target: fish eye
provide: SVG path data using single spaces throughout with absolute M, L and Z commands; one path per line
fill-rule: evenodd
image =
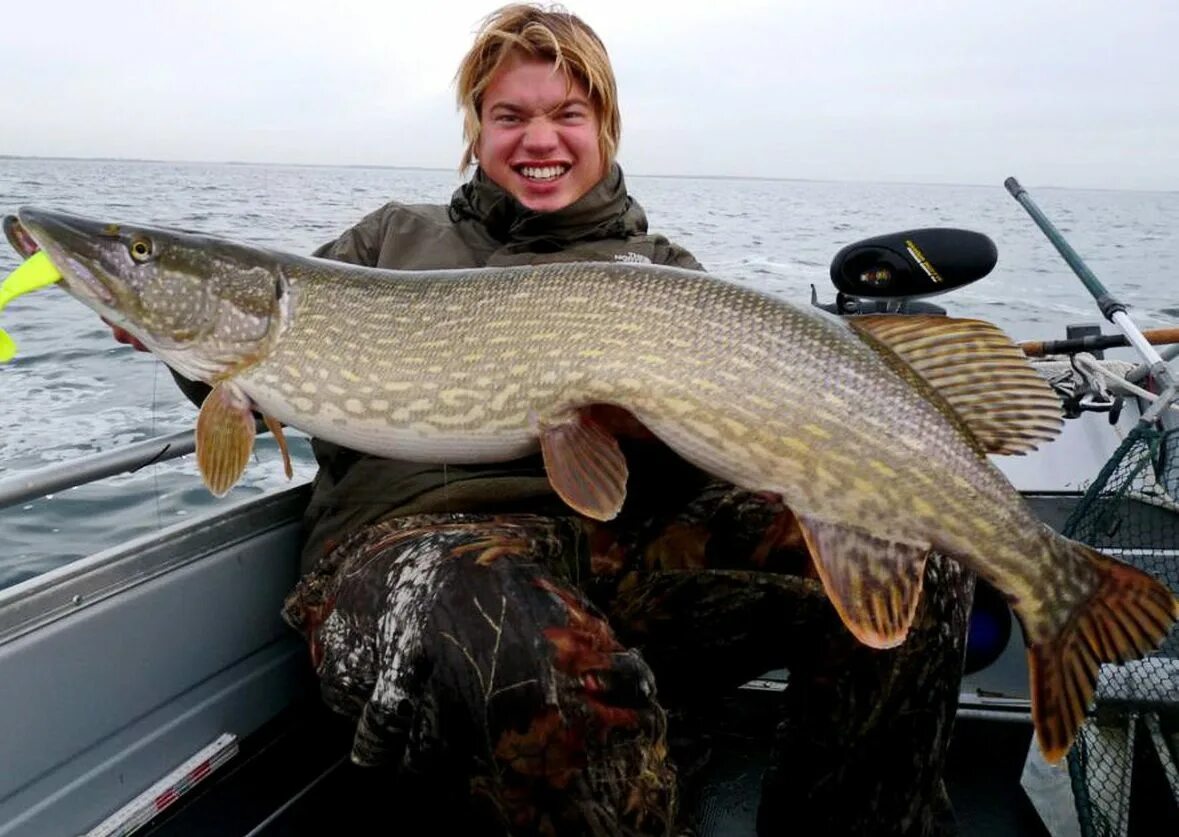
M 151 240 L 144 237 L 136 237 L 129 245 L 129 252 L 133 260 L 139 263 L 147 262 L 151 257 L 153 250 Z

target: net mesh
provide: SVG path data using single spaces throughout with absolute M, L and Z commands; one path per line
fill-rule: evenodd
M 1106 835 L 1159 834 L 1159 823 L 1179 820 L 1179 631 L 1173 628 L 1156 655 L 1120 666 L 1103 666 L 1094 705 L 1069 756 L 1069 771 L 1082 832 L 1087 837 Z M 1179 595 L 1179 436 L 1179 431 L 1139 425 L 1130 433 L 1099 474 L 1064 526 L 1064 534 L 1138 567 L 1167 583 Z

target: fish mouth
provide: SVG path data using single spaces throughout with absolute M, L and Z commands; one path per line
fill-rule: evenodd
M 113 290 L 103 278 L 104 272 L 95 270 L 95 266 L 100 264 L 111 240 L 119 241 L 119 229 L 117 225 L 105 224 L 83 217 L 22 206 L 12 224 L 6 217 L 3 227 L 10 242 L 21 253 L 27 245 L 26 238 L 36 247 L 44 250 L 69 287 L 105 305 L 112 305 L 117 301 Z
M 21 256 L 26 259 L 38 252 L 40 248 L 21 224 L 17 216 L 9 214 L 4 216 L 0 225 L 2 225 L 4 234 L 10 245 Z

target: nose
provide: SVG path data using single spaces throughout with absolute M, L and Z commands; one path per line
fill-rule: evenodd
M 531 153 L 538 153 L 552 150 L 557 147 L 559 140 L 556 127 L 551 120 L 545 117 L 531 119 L 525 129 L 522 143 L 524 148 Z

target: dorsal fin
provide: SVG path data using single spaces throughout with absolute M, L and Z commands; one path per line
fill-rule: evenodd
M 1023 454 L 1058 436 L 1063 423 L 1060 400 L 1047 382 L 1031 366 L 1021 349 L 996 326 L 986 321 L 930 315 L 867 315 L 848 318 L 853 327 L 883 344 L 900 358 L 947 401 L 989 454 Z

